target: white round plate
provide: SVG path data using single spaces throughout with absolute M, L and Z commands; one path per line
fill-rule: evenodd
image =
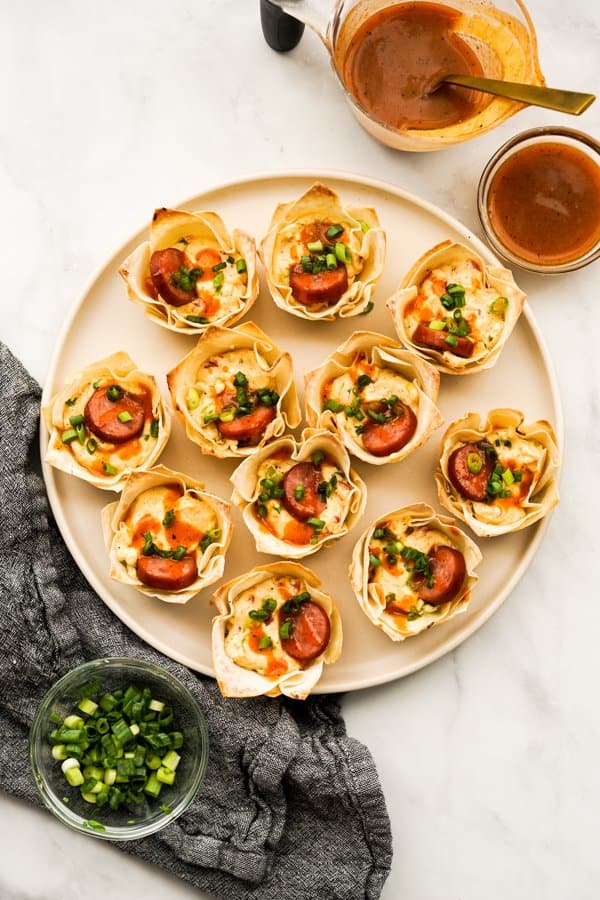
M 318 692 L 355 690 L 405 676 L 445 654 L 475 632 L 503 602 L 528 567 L 546 529 L 547 520 L 513 535 L 478 542 L 485 557 L 478 570 L 480 578 L 467 613 L 402 643 L 393 643 L 362 614 L 350 586 L 347 573 L 354 543 L 373 518 L 402 505 L 423 500 L 438 508 L 433 475 L 442 430 L 401 464 L 378 467 L 355 463 L 370 492 L 366 513 L 353 532 L 302 562 L 316 571 L 340 608 L 344 629 L 343 654 L 337 663 L 325 669 Z M 490 263 L 498 263 L 486 247 L 461 224 L 436 207 L 392 185 L 364 177 L 333 171 L 285 173 L 252 177 L 205 192 L 181 205 L 192 210 L 216 210 L 230 228 L 241 227 L 261 240 L 277 203 L 296 198 L 317 178 L 340 192 L 346 205 L 374 205 L 388 239 L 387 263 L 375 295 L 375 309 L 368 316 L 321 324 L 306 322 L 277 309 L 262 280 L 261 294 L 249 316 L 283 348 L 292 353 L 301 401 L 303 373 L 315 367 L 354 330 L 365 329 L 395 335 L 384 303 L 412 263 L 428 249 L 447 237 L 469 243 Z M 161 652 L 195 670 L 212 676 L 210 638 L 212 586 L 183 606 L 164 603 L 111 580 L 100 525 L 100 509 L 115 496 L 43 464 L 44 475 L 52 509 L 66 543 L 89 583 L 114 613 L 140 637 Z M 91 281 L 63 328 L 50 367 L 42 399 L 45 404 L 69 376 L 94 360 L 124 349 L 144 371 L 154 374 L 167 398 L 165 374 L 195 345 L 195 337 L 174 334 L 150 322 L 139 305 L 129 302 L 117 271 L 120 263 L 147 235 L 153 207 L 148 208 L 148 224 L 111 257 Z M 544 417 L 554 424 L 562 445 L 562 416 L 558 391 L 549 357 L 531 312 L 527 307 L 495 367 L 483 373 L 464 377 L 442 376 L 439 404 L 447 424 L 469 411 L 515 406 L 523 410 L 528 421 Z M 218 460 L 201 455 L 197 446 L 186 439 L 182 425 L 177 420 L 161 462 L 203 480 L 210 490 L 229 500 L 235 460 Z M 226 563 L 226 579 L 274 558 L 257 552 L 237 510 L 234 511 L 235 532 Z M 43 458 L 48 437 L 42 422 L 41 443 Z

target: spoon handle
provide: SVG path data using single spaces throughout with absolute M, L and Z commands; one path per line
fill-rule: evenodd
M 474 89 L 522 102 L 527 104 L 546 108 L 570 114 L 579 115 L 585 111 L 596 99 L 596 95 L 585 93 L 555 89 L 542 86 L 517 83 L 466 75 L 457 75 L 451 74 L 444 78 L 442 82 Z

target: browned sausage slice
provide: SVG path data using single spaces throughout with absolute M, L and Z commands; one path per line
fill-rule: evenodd
M 362 435 L 363 444 L 366 450 L 375 456 L 386 456 L 399 450 L 411 440 L 416 430 L 417 424 L 417 417 L 410 406 L 399 401 L 393 406 L 394 417 L 381 424 L 370 419 L 365 423 Z
M 155 289 L 162 299 L 171 305 L 178 307 L 191 302 L 196 296 L 196 290 L 186 291 L 172 281 L 173 276 L 182 266 L 186 266 L 186 257 L 181 250 L 174 248 L 168 248 L 163 250 L 155 251 L 150 258 L 150 275 Z
M 229 422 L 225 422 L 217 421 L 217 426 L 221 435 L 227 439 L 238 440 L 249 440 L 257 437 L 261 435 L 269 423 L 275 418 L 276 412 L 274 407 L 259 406 L 252 412 L 247 415 L 236 418 Z
M 437 605 L 450 601 L 458 594 L 463 585 L 466 574 L 466 565 L 462 553 L 457 549 L 444 545 L 436 545 L 429 550 L 430 566 L 434 581 L 432 587 L 428 587 L 426 578 L 422 581 L 418 589 L 419 596 L 426 604 Z
M 299 303 L 306 306 L 311 306 L 317 304 L 324 304 L 331 305 L 338 301 L 347 289 L 348 285 L 347 267 L 341 263 L 336 270 L 326 270 L 316 274 L 305 272 L 300 262 L 290 269 L 290 286 L 294 299 Z
M 311 599 L 301 604 L 297 614 L 280 611 L 279 622 L 280 628 L 287 620 L 292 622 L 290 638 L 281 638 L 282 649 L 299 662 L 307 662 L 313 660 L 325 650 L 329 642 L 330 634 L 330 620 L 324 609 Z
M 472 356 L 474 349 L 474 342 L 464 337 L 460 337 L 455 335 L 450 335 L 445 331 L 434 330 L 424 323 L 419 323 L 412 336 L 412 341 L 417 344 L 437 350 L 442 352 L 446 351 L 463 358 L 468 358 Z M 456 345 L 452 345 L 445 340 L 449 337 L 456 340 Z M 455 343 L 452 339 L 451 344 Z
M 124 391 L 119 400 L 111 401 L 107 395 L 107 391 L 113 386 L 107 386 L 96 389 L 85 406 L 84 415 L 86 427 L 97 437 L 104 441 L 116 444 L 121 444 L 138 437 L 144 429 L 145 413 L 144 399 L 128 392 Z M 118 417 L 124 414 L 127 420 L 123 422 Z
M 176 591 L 188 587 L 196 580 L 198 572 L 195 558 L 191 556 L 184 556 L 179 560 L 157 556 L 148 556 L 140 555 L 136 567 L 137 576 L 142 583 L 149 587 L 166 591 Z
M 448 461 L 448 477 L 460 495 L 470 500 L 484 502 L 487 498 L 487 486 L 489 478 L 494 468 L 496 459 L 494 452 L 486 452 L 485 447 L 492 451 L 491 445 L 470 442 L 460 447 L 451 454 Z M 471 468 L 477 469 L 481 466 L 480 470 L 474 472 L 468 467 L 471 460 Z
M 282 484 L 284 492 L 282 502 L 287 511 L 298 520 L 305 521 L 312 517 L 317 517 L 325 508 L 326 504 L 318 491 L 318 486 L 322 479 L 320 468 L 311 463 L 303 462 L 295 465 L 285 474 Z M 300 499 L 296 495 L 296 489 L 300 486 L 305 490 Z

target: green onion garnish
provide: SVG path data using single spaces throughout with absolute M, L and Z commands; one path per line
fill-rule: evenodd
M 212 282 L 216 292 L 220 292 L 221 289 L 224 283 L 224 275 L 222 271 L 219 271 L 214 277 Z
M 327 410 L 336 413 L 338 413 L 344 410 L 344 404 L 340 403 L 333 399 L 328 399 L 323 406 L 323 411 Z
M 209 320 L 207 317 L 194 315 L 186 315 L 185 318 L 188 321 L 193 324 L 208 324 Z
M 329 240 L 333 240 L 341 235 L 345 229 L 341 224 L 337 223 L 328 227 L 326 231 L 326 236 Z
M 490 303 L 488 310 L 494 315 L 504 318 L 505 313 L 508 308 L 509 302 L 506 297 L 500 296 Z
M 325 458 L 325 454 L 322 451 L 318 450 L 312 454 L 312 461 L 315 466 L 317 466 L 321 464 Z
M 313 273 L 313 265 L 312 258 L 308 255 L 303 255 L 300 260 L 304 273 Z
M 165 528 L 168 528 L 172 526 L 175 520 L 175 511 L 172 509 L 167 510 L 163 519 L 162 523 Z
M 458 344 L 458 338 L 452 334 L 448 334 L 445 339 L 445 343 L 452 347 L 456 347 Z
M 322 253 L 324 249 L 323 241 L 317 240 L 319 241 L 308 242 L 306 246 L 310 253 Z
M 305 493 L 305 489 L 303 485 L 300 484 L 295 487 L 294 492 L 294 496 L 297 501 L 301 501 L 304 497 Z
M 258 646 L 260 650 L 268 649 L 273 646 L 272 639 L 267 635 L 265 635 L 260 638 Z
M 106 391 L 106 395 L 108 399 L 112 402 L 117 402 L 122 399 L 123 393 L 123 389 L 119 385 L 113 384 L 108 387 Z
M 291 637 L 293 626 L 293 619 L 288 619 L 282 623 L 279 629 L 279 633 L 280 637 L 284 639 L 288 639 Z
M 150 436 L 153 438 L 158 438 L 159 430 L 159 421 L 157 418 L 153 418 L 152 422 L 150 426 Z
M 367 233 L 370 229 L 371 226 L 365 221 L 361 219 L 358 219 L 359 224 L 363 233 Z
M 111 464 L 104 461 L 103 464 L 103 470 L 105 474 L 110 475 L 116 475 L 117 473 L 117 469 L 112 465 Z
M 70 407 L 74 406 L 77 401 L 78 397 L 73 397 L 65 401 L 65 404 Z
M 314 517 L 312 517 L 307 520 L 307 524 L 313 527 L 317 532 L 322 531 L 326 524 L 324 520 Z
M 352 254 L 349 248 L 346 244 L 339 242 L 335 244 L 335 254 L 338 260 L 344 264 L 352 262 Z
M 78 438 L 77 432 L 73 427 L 62 432 L 61 437 L 62 442 L 66 444 L 70 443 Z
M 509 486 L 514 483 L 515 479 L 513 473 L 508 467 L 502 474 L 502 478 L 505 484 Z
M 127 411 L 125 410 L 118 413 L 117 417 L 120 422 L 124 424 L 133 420 L 133 416 Z
M 335 254 L 329 253 L 326 256 L 326 265 L 328 270 L 332 271 L 337 269 L 338 263 Z
M 81 414 L 77 415 L 69 417 L 70 424 L 74 427 L 84 424 L 84 416 Z
M 247 271 L 247 267 L 245 259 L 241 258 L 239 258 L 236 262 L 236 269 L 239 274 L 241 274 Z
M 375 555 L 371 553 L 369 555 L 369 560 L 370 566 L 376 568 L 380 566 L 382 564 L 380 558 Z
M 223 261 L 219 263 L 212 266 L 212 271 L 214 272 L 218 272 L 226 268 L 227 266 L 227 261 Z
M 369 301 L 365 307 L 365 308 L 358 314 L 362 316 L 367 315 L 372 311 L 374 307 L 374 303 L 373 301 Z
M 478 474 L 482 470 L 483 466 L 483 461 L 479 453 L 474 452 L 470 452 L 467 457 L 467 467 L 469 471 L 473 474 Z

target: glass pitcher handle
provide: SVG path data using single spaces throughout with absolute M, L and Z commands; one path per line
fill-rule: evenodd
M 260 0 L 260 11 L 261 23 L 264 37 L 268 45 L 273 49 L 279 52 L 286 52 L 297 46 L 301 39 L 304 31 L 305 25 L 283 11 L 269 0 Z

